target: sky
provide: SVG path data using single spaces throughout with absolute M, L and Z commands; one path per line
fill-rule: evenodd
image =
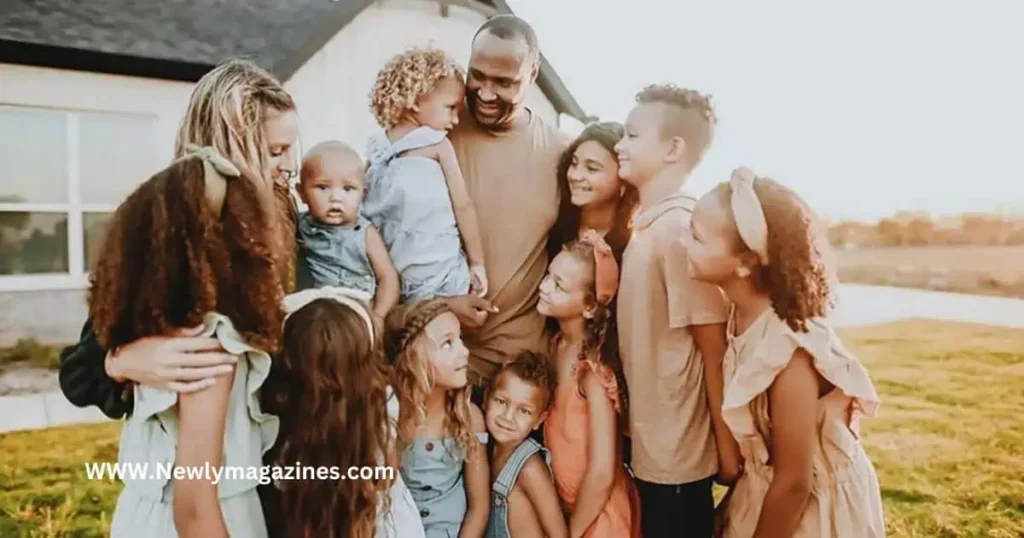
M 712 94 L 719 121 L 714 144 L 686 187 L 699 194 L 729 177 L 731 170 L 742 164 L 789 185 L 826 218 L 871 221 L 902 210 L 925 210 L 936 216 L 967 212 L 1024 211 L 1024 64 L 1024 3 L 1017 0 L 868 0 L 857 2 L 784 1 L 750 2 L 671 0 L 509 0 L 512 9 L 536 27 L 543 53 L 587 113 L 605 120 L 624 121 L 637 91 L 648 83 L 670 82 Z

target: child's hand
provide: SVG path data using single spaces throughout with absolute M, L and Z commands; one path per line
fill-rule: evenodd
M 485 296 L 488 290 L 488 283 L 485 269 L 483 265 L 478 264 L 470 266 L 471 282 L 470 293 L 480 296 Z

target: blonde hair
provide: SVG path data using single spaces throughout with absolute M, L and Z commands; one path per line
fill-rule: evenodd
M 440 49 L 432 48 L 414 48 L 392 57 L 379 72 L 375 83 L 370 93 L 370 108 L 380 126 L 387 130 L 398 124 L 412 107 L 439 82 L 448 78 L 454 78 L 461 81 L 464 77 L 464 72 L 460 66 Z
M 211 146 L 241 168 L 245 174 L 267 188 L 262 190 L 275 198 L 278 211 L 271 222 L 280 222 L 274 243 L 284 287 L 290 289 L 294 276 L 294 233 L 297 210 L 288 185 L 282 182 L 273 182 L 266 176 L 269 162 L 269 147 L 265 138 L 263 124 L 270 113 L 296 110 L 291 96 L 271 74 L 248 60 L 230 59 L 218 65 L 198 81 L 191 96 L 186 113 L 178 132 L 175 145 L 175 158 L 183 157 L 187 145 Z M 271 208 L 276 204 L 266 203 L 266 207 Z
M 450 311 L 446 303 L 440 300 L 433 300 L 396 306 L 387 316 L 385 334 L 385 352 L 394 365 L 395 382 L 400 403 L 398 425 L 400 443 L 403 448 L 413 442 L 416 427 L 426 420 L 426 400 L 433 388 L 434 383 L 429 366 L 429 352 L 426 347 L 425 327 L 439 316 Z M 445 397 L 444 435 L 454 438 L 456 446 L 469 458 L 474 457 L 477 441 L 471 430 L 470 399 L 471 387 L 467 386 L 447 391 Z

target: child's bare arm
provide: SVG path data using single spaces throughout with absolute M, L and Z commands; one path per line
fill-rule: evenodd
M 376 292 L 373 303 L 374 311 L 384 319 L 389 310 L 398 304 L 400 291 L 400 278 L 379 232 L 374 226 L 368 225 L 366 240 L 366 253 L 376 277 L 377 283 Z
M 587 467 L 574 510 L 570 516 L 569 527 L 570 537 L 577 538 L 582 536 L 602 511 L 610 496 L 616 473 L 617 457 L 616 412 L 596 372 L 590 371 L 584 375 L 581 385 L 586 397 L 588 409 L 588 422 L 590 435 Z
M 209 388 L 193 393 L 183 393 L 178 396 L 178 415 L 179 427 L 175 465 L 188 468 L 202 468 L 209 462 L 210 468 L 218 468 L 222 464 L 223 442 L 227 411 L 234 376 L 220 376 L 214 378 L 214 384 Z M 173 498 L 172 513 L 177 534 L 182 538 L 197 537 L 229 537 L 221 511 L 217 486 L 212 483 L 212 479 L 196 478 L 174 479 L 172 483 Z
M 716 443 L 719 466 L 718 482 L 730 486 L 740 477 L 742 466 L 742 458 L 738 445 L 724 421 L 721 412 L 724 395 L 724 385 L 723 362 L 727 346 L 726 323 L 689 326 L 695 344 L 703 357 L 706 391 Z
M 481 538 L 486 530 L 490 512 L 490 476 L 487 455 L 484 445 L 478 443 L 472 450 L 474 454 L 468 455 L 464 465 L 468 507 L 459 534 L 459 538 Z M 486 432 L 486 427 L 482 412 L 476 405 L 471 404 L 471 428 L 474 435 Z
M 445 177 L 453 207 L 458 228 L 471 266 L 483 267 L 485 262 L 478 220 L 474 205 L 469 195 L 461 169 L 458 164 L 454 149 L 450 141 L 446 138 L 438 146 L 438 159 Z
M 538 517 L 541 528 L 547 538 L 566 538 L 568 534 L 568 529 L 550 471 L 540 455 L 533 455 L 526 461 L 519 475 L 517 484 L 521 485 L 534 510 Z
M 768 391 L 773 437 L 772 445 L 773 477 L 762 506 L 754 538 L 780 538 L 792 536 L 796 530 L 810 494 L 813 476 L 812 451 L 815 443 L 818 405 L 818 375 L 811 358 L 803 349 L 797 349 L 790 362 L 776 378 Z

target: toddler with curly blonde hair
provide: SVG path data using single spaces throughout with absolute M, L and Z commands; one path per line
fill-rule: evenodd
M 370 108 L 385 133 L 371 139 L 368 150 L 369 166 L 366 175 L 367 193 L 362 205 L 362 214 L 379 229 L 401 279 L 401 298 L 403 302 L 466 294 L 471 291 L 483 295 L 488 291 L 482 244 L 475 210 L 447 133 L 459 123 L 458 108 L 465 95 L 462 69 L 442 51 L 430 48 L 415 48 L 391 58 L 380 71 L 370 95 Z

